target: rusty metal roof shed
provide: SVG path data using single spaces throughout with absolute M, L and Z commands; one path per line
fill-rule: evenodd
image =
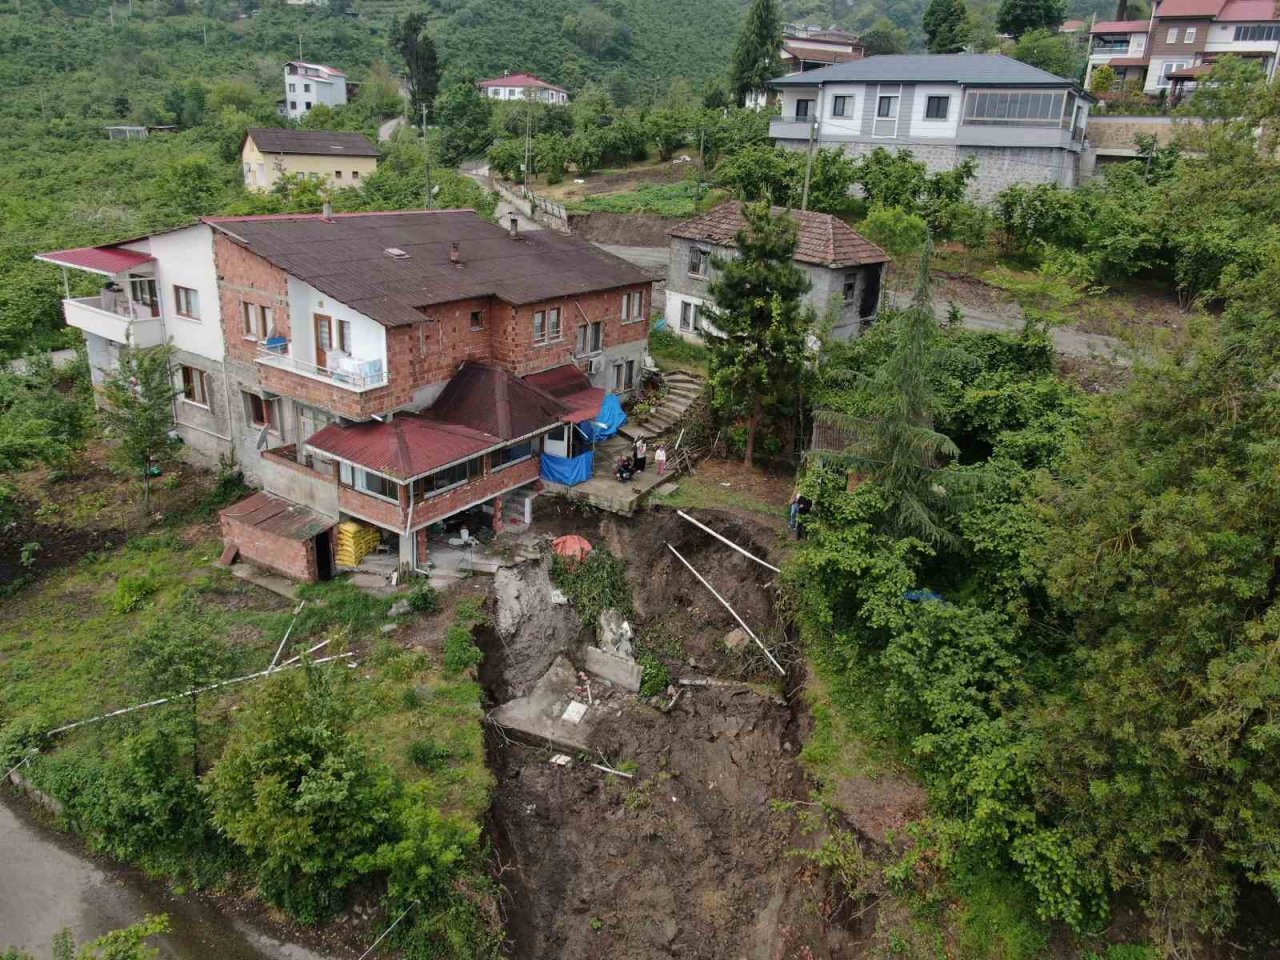
M 266 533 L 288 539 L 303 541 L 313 538 L 334 526 L 337 521 L 324 516 L 310 509 L 265 492 L 258 492 L 220 512 L 222 517 L 251 526 Z

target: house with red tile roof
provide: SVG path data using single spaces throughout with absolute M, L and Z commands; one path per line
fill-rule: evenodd
M 832 214 L 774 208 L 775 215 L 786 212 L 797 221 L 797 246 L 794 261 L 809 277 L 811 287 L 805 299 L 820 317 L 834 312 L 833 337 L 851 340 L 873 321 L 879 305 L 883 271 L 890 258 L 886 253 Z M 668 232 L 670 237 L 665 316 L 668 327 L 686 339 L 701 341 L 705 329 L 715 330 L 708 322 L 708 307 L 713 302 L 708 288 L 716 273 L 715 261 L 735 255 L 737 235 L 746 226 L 740 203 L 731 201 L 720 205 L 705 214 L 683 222 Z
M 130 344 L 184 343 L 175 377 L 179 431 L 205 452 L 205 462 L 230 455 L 261 492 L 248 508 L 238 504 L 222 518 L 229 552 L 291 576 L 315 580 L 331 574 L 338 551 L 333 530 L 347 523 L 369 528 L 401 569 L 425 571 L 430 563 L 429 531 L 457 525 L 500 527 L 512 503 L 524 504 L 539 488 L 541 455 L 570 456 L 575 425 L 598 416 L 608 393 L 625 397 L 638 386 L 646 349 L 652 280 L 648 274 L 580 239 L 549 231 L 502 228 L 467 209 L 207 217 L 190 228 L 112 245 L 41 254 L 42 260 L 111 278 L 119 292 L 66 301 L 68 323 L 79 327 L 106 368 Z
M 568 91 L 564 88 L 527 73 L 516 73 L 479 81 L 477 85 L 481 92 L 492 99 L 505 100 L 530 100 L 557 105 L 567 105 L 569 101 Z

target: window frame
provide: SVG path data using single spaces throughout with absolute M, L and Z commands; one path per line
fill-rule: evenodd
M 546 310 L 535 310 L 533 313 L 532 323 L 533 329 L 533 343 L 536 345 L 543 345 L 548 342 L 547 335 L 546 314 Z
M 208 378 L 205 370 L 186 364 L 179 364 L 180 376 L 182 387 L 182 400 L 186 403 L 208 410 L 212 408 L 209 401 Z
M 354 465 L 346 461 L 340 461 L 339 478 L 339 483 L 355 492 L 394 504 L 400 504 L 399 494 L 397 489 L 400 485 L 396 481 L 358 465 Z M 395 496 L 390 496 L 377 490 L 369 489 L 367 485 L 370 477 L 375 478 L 379 483 L 379 487 L 388 486 L 395 491 Z
M 1166 43 L 1171 44 L 1177 43 L 1179 38 L 1179 29 L 1176 25 L 1172 27 L 1168 28 L 1166 35 Z
M 471 310 L 469 318 L 469 330 L 473 332 L 480 331 L 484 329 L 483 311 L 477 310 Z
M 262 341 L 269 337 L 274 317 L 272 307 L 250 301 L 241 301 L 242 315 L 242 339 L 254 341 Z
M 490 453 L 490 473 L 496 473 L 515 465 L 529 460 L 538 452 L 535 443 L 535 438 L 526 438 L 525 440 L 502 447 Z M 527 452 L 520 456 L 511 459 L 507 459 L 508 454 L 515 451 L 526 450 L 527 447 Z
M 547 324 L 548 342 L 553 343 L 560 342 L 563 338 L 562 312 L 559 306 L 547 308 Z
M 195 321 L 201 321 L 200 311 L 199 293 L 196 289 L 173 283 L 174 308 L 176 316 Z M 189 312 L 189 307 L 194 307 L 195 313 Z
M 1182 43 L 1187 44 L 1194 43 L 1197 33 L 1197 27 L 1186 27 L 1184 30 Z
M 898 117 L 898 108 L 901 94 L 877 94 L 877 106 L 876 119 L 889 119 L 896 120 Z M 893 112 L 883 112 L 886 106 L 890 106 Z
M 411 488 L 411 498 L 416 502 L 425 501 L 484 477 L 485 456 L 481 454 L 450 465 L 413 480 Z M 449 483 L 428 489 L 426 485 L 428 480 L 461 471 L 462 479 L 456 479 Z
M 699 331 L 699 304 L 690 300 L 681 300 L 681 311 L 679 321 L 680 331 L 695 333 Z M 688 318 L 688 326 L 686 326 L 686 314 Z
M 949 120 L 949 110 L 951 95 L 927 95 L 926 97 L 923 118 L 926 121 L 937 122 L 945 122 Z M 941 115 L 935 115 L 930 112 L 938 101 L 942 103 L 942 111 Z
M 264 428 L 273 433 L 279 433 L 278 418 L 276 412 L 276 400 L 267 398 L 249 391 L 241 391 L 247 402 L 247 418 L 250 425 L 256 428 Z M 261 418 L 257 415 L 260 409 L 262 414 Z
M 710 266 L 711 252 L 709 248 L 693 244 L 690 248 L 687 270 L 688 275 L 696 278 L 707 279 L 710 274 Z
M 795 102 L 795 112 L 794 117 L 796 121 L 811 121 L 815 115 L 816 98 L 797 98 Z M 803 112 L 801 107 L 803 103 Z
M 847 119 L 851 117 L 853 113 L 852 104 L 855 96 L 847 94 L 833 95 L 832 100 L 831 117 L 836 118 Z

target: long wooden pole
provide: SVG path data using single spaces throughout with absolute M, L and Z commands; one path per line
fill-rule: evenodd
M 681 510 L 677 510 L 677 515 L 713 536 L 741 554 L 772 571 L 776 573 L 781 573 L 780 569 L 755 556 L 717 532 Z
M 786 671 L 732 607 L 715 589 L 671 544 L 667 543 L 668 548 L 694 575 L 730 613 L 742 628 L 761 650 L 781 675 L 785 676 Z

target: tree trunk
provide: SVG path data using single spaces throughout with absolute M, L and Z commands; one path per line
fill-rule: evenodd
M 752 411 L 748 420 L 744 460 L 744 465 L 750 469 L 755 469 L 753 463 L 756 433 L 762 414 L 762 403 L 758 396 L 753 402 Z

